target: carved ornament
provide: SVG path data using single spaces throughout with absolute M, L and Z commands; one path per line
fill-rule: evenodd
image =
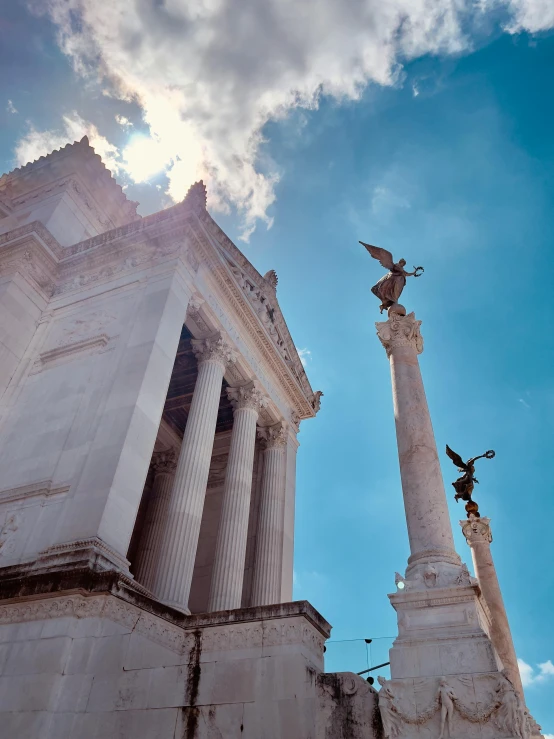
M 262 441 L 263 446 L 265 450 L 277 449 L 278 451 L 285 448 L 287 440 L 287 428 L 285 424 L 280 422 L 272 426 L 260 427 L 258 429 L 258 436 Z
M 175 471 L 177 462 L 175 449 L 171 448 L 171 449 L 153 453 L 151 465 L 156 475 L 161 474 L 171 474 Z
M 475 676 L 463 675 L 435 678 L 415 678 L 408 681 L 378 679 L 381 686 L 379 693 L 379 707 L 383 724 L 385 739 L 412 739 L 415 725 L 422 727 L 432 723 L 437 727 L 428 726 L 427 730 L 442 739 L 473 735 L 470 724 L 492 725 L 503 735 L 525 739 L 531 739 L 532 720 L 516 690 L 503 671 L 499 673 L 486 673 Z
M 412 347 L 417 354 L 421 354 L 423 350 L 423 338 L 420 332 L 421 321 L 416 319 L 414 312 L 404 316 L 393 313 L 387 321 L 383 322 L 376 322 L 377 334 L 389 357 L 395 348 L 408 346 Z
M 231 387 L 227 388 L 227 395 L 235 411 L 245 409 L 254 411 L 258 413 L 269 404 L 269 400 L 260 387 L 256 382 L 252 382 L 240 387 Z
M 492 534 L 490 524 L 490 519 L 486 517 L 477 517 L 473 514 L 470 514 L 468 519 L 460 522 L 464 536 L 470 546 L 475 543 L 481 543 L 485 542 L 489 544 L 492 542 Z
M 233 348 L 224 339 L 220 333 L 205 339 L 195 339 L 191 340 L 192 349 L 197 359 L 199 365 L 207 361 L 219 362 L 225 367 L 236 362 L 237 355 Z

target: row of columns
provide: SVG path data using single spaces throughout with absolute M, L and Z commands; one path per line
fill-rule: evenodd
M 136 565 L 136 578 L 163 602 L 187 613 L 213 446 L 223 376 L 228 365 L 236 361 L 235 352 L 221 337 L 191 341 L 198 363 L 198 374 L 179 456 L 169 453 L 155 454 L 153 460 L 155 475 L 152 493 Z M 234 415 L 208 606 L 210 612 L 241 607 L 258 415 L 269 400 L 254 381 L 238 388 L 227 388 Z M 257 430 L 264 443 L 264 459 L 252 600 L 252 606 L 279 602 L 284 501 L 286 429 L 283 423 Z

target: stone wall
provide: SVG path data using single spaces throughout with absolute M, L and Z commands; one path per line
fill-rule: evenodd
M 67 595 L 0 606 L 0 736 L 34 739 L 185 739 L 370 739 L 379 736 L 376 693 L 361 677 L 349 674 L 323 675 L 323 645 L 330 626 L 305 602 L 190 617 L 161 617 L 152 612 L 145 601 L 140 605 L 130 602 L 128 591 L 123 598 L 113 594 Z

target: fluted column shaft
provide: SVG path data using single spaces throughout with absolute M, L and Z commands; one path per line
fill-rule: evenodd
M 215 432 L 223 376 L 227 363 L 235 360 L 235 355 L 221 337 L 203 340 L 193 340 L 192 344 L 199 361 L 198 374 L 175 475 L 168 514 L 168 518 L 163 537 L 156 575 L 155 592 L 159 599 L 188 613 L 188 603 L 197 548 Z
M 228 389 L 228 394 L 234 406 L 234 420 L 224 486 L 221 516 L 219 524 L 209 600 L 209 611 L 214 611 L 240 608 L 242 597 L 252 481 L 257 419 L 260 408 L 267 404 L 267 400 L 253 382 L 245 387 Z
M 460 521 L 463 533 L 471 549 L 475 573 L 484 598 L 491 614 L 491 640 L 504 666 L 508 677 L 523 699 L 524 695 L 515 649 L 505 607 L 490 547 L 492 540 L 492 535 L 490 527 L 490 519 L 484 517 L 480 518 L 473 516 L 468 520 Z
M 266 429 L 260 429 L 260 433 L 265 436 L 265 448 L 263 454 L 263 468 L 257 536 L 256 542 L 255 565 L 251 601 L 251 606 L 258 606 L 279 603 L 281 598 L 282 552 L 284 517 L 285 480 L 285 459 L 286 431 L 282 424 Z
M 406 316 L 392 314 L 388 321 L 376 323 L 377 332 L 390 360 L 395 421 L 402 487 L 411 554 L 409 563 L 441 560 L 459 565 L 459 558 L 454 549 L 453 536 L 436 445 L 417 356 L 423 349 L 423 341 L 419 329 L 420 323 L 412 313 Z
M 135 570 L 136 581 L 153 592 L 154 590 L 157 565 L 163 531 L 166 523 L 176 467 L 175 452 L 172 448 L 171 450 L 162 452 L 154 453 L 152 461 L 154 475 L 151 497 L 146 514 L 145 522 L 139 545 Z

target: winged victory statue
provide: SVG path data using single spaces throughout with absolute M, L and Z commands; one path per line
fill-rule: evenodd
M 383 248 L 361 242 L 358 242 L 365 247 L 371 256 L 379 261 L 382 267 L 390 271 L 378 281 L 371 289 L 372 293 L 381 300 L 380 311 L 387 310 L 394 306 L 398 305 L 398 301 L 406 283 L 406 278 L 409 276 L 420 277 L 424 270 L 422 266 L 414 267 L 414 272 L 409 272 L 405 270 L 406 260 L 400 259 L 398 263 L 394 262 L 391 252 Z
M 454 497 L 456 501 L 461 499 L 466 501 L 466 511 L 468 515 L 473 514 L 477 517 L 480 517 L 477 503 L 472 500 L 472 496 L 474 484 L 478 484 L 478 480 L 474 477 L 475 469 L 475 461 L 482 458 L 491 459 L 495 457 L 495 452 L 491 449 L 481 455 L 471 458 L 466 462 L 446 444 L 446 454 L 458 468 L 458 472 L 463 472 L 463 475 L 454 482 L 452 484 L 456 492 Z

